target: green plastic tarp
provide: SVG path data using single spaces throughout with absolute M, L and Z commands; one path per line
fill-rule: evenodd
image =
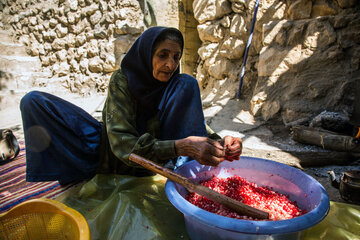
M 60 201 L 80 212 L 86 219 L 90 228 L 92 239 L 107 240 L 139 240 L 162 239 L 166 240 L 175 239 L 185 240 L 190 239 L 186 232 L 183 214 L 173 206 L 167 198 L 165 192 L 165 186 L 166 178 L 159 175 L 148 177 L 137 177 L 118 175 L 97 175 L 92 179 L 84 184 L 71 194 L 69 194 Z M 360 206 L 336 202 L 330 202 L 330 210 L 328 215 L 322 222 L 311 228 L 303 231 L 301 239 L 312 240 L 338 240 L 342 239 L 355 240 L 360 239 Z

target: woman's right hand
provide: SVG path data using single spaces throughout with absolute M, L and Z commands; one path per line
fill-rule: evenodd
M 225 154 L 224 147 L 220 143 L 216 141 L 206 137 L 191 136 L 186 138 L 177 140 L 175 142 L 175 148 L 178 156 L 187 156 L 191 157 L 196 160 L 203 165 L 217 166 L 224 160 Z

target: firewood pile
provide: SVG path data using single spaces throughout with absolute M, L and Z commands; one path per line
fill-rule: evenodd
M 327 150 L 342 152 L 360 153 L 360 124 L 358 125 L 353 121 L 344 113 L 324 111 L 309 122 L 308 126 L 302 125 L 296 125 L 291 127 L 291 136 L 294 141 L 305 144 L 315 145 Z

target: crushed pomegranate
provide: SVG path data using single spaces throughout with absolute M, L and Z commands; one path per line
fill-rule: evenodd
M 267 187 L 259 187 L 254 183 L 249 182 L 243 178 L 236 176 L 225 178 L 214 177 L 210 179 L 201 181 L 201 184 L 211 189 L 250 206 L 260 209 L 269 213 L 269 220 L 281 220 L 290 219 L 305 214 L 306 210 L 300 209 L 295 202 L 291 201 L 287 196 L 276 192 Z M 228 217 L 247 220 L 258 220 L 251 217 L 245 216 L 230 210 L 224 206 L 206 198 L 196 193 L 188 193 L 186 196 L 186 200 L 195 205 L 207 211 Z

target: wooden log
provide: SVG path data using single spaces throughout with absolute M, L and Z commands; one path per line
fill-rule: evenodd
M 242 215 L 246 215 L 254 218 L 261 219 L 269 219 L 269 213 L 263 211 L 240 202 L 217 192 L 191 180 L 175 172 L 161 166 L 149 160 L 137 155 L 132 153 L 129 157 L 130 160 L 139 164 L 146 168 L 167 178 L 185 187 L 188 191 L 197 193 L 209 199 L 224 205 L 225 206 Z
M 291 152 L 292 155 L 298 159 L 299 159 L 299 164 L 300 164 L 302 168 L 315 167 L 327 166 L 332 165 L 346 165 L 358 159 L 359 159 L 359 155 L 354 154 L 356 153 L 346 152 L 328 151 L 326 152 L 312 152 L 314 153 L 306 152 L 308 153 L 300 152 Z
M 301 143 L 319 146 L 323 148 L 323 149 L 344 152 L 351 152 L 360 153 L 360 140 L 350 136 L 340 134 L 322 129 L 303 126 L 293 126 L 291 129 L 291 136 L 293 140 Z
M 267 159 L 285 164 L 294 167 L 301 169 L 309 167 L 316 167 L 332 165 L 345 165 L 358 159 L 360 159 L 360 153 L 345 152 L 341 152 L 326 150 L 318 149 L 320 150 L 311 150 L 307 149 L 301 150 L 302 149 L 294 150 L 274 150 L 270 151 L 268 150 L 250 149 L 244 148 L 242 155 L 247 156 L 260 158 Z

